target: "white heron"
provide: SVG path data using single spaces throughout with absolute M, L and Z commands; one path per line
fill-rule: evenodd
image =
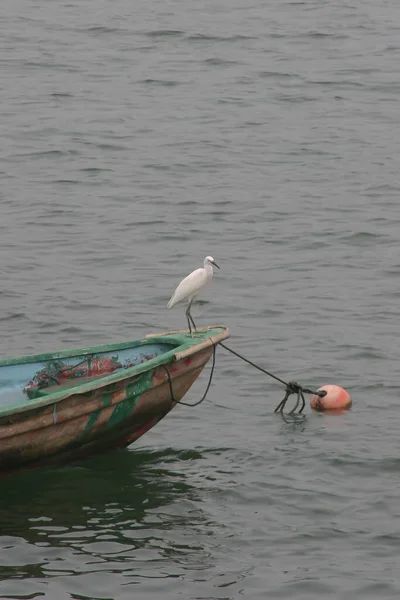
M 195 270 L 182 280 L 174 292 L 168 303 L 168 308 L 172 308 L 175 305 L 186 300 L 188 301 L 186 312 L 186 316 L 188 323 L 190 335 L 192 335 L 192 324 L 195 331 L 196 331 L 196 326 L 190 312 L 191 305 L 194 299 L 212 279 L 213 275 L 213 265 L 219 269 L 220 268 L 211 256 L 207 256 L 204 260 L 204 267 Z

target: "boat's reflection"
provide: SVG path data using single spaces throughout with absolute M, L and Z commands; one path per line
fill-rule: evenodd
M 166 553 L 176 552 L 177 563 L 181 553 L 190 555 L 191 551 L 201 551 L 201 547 L 194 548 L 184 542 L 197 527 L 202 527 L 206 520 L 199 506 L 198 489 L 188 484 L 186 478 L 179 466 L 183 460 L 201 458 L 198 452 L 187 453 L 167 449 L 160 451 L 137 451 L 125 450 L 88 460 L 78 465 L 55 469 L 45 469 L 22 473 L 2 479 L 2 493 L 0 497 L 0 547 L 4 551 L 7 543 L 12 545 L 17 540 L 22 540 L 29 545 L 36 555 L 48 555 L 47 549 L 65 549 L 69 555 L 71 550 L 92 560 L 96 557 L 114 564 L 137 555 L 140 550 L 150 550 L 150 554 L 159 558 Z M 51 560 L 47 564 L 47 569 L 63 567 Z M 25 564 L 22 568 L 22 574 L 29 577 L 30 566 Z

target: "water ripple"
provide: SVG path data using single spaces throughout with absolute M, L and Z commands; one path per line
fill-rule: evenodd
M 159 4 L 99 0 L 94 11 L 91 3 L 50 3 L 40 0 L 26 5 L 22 17 L 11 2 L 5 3 L 0 28 L 3 133 L 0 144 L 2 163 L 0 254 L 2 261 L 0 316 L 3 356 L 138 338 L 152 331 L 185 327 L 183 309 L 167 311 L 167 300 L 180 279 L 211 253 L 221 266 L 208 293 L 192 310 L 197 323 L 224 322 L 231 327 L 233 347 L 280 377 L 317 387 L 330 381 L 344 386 L 352 393 L 353 410 L 341 415 L 312 414 L 308 402 L 303 417 L 274 415 L 273 410 L 284 395 L 284 387 L 220 350 L 208 400 L 195 410 L 179 407 L 129 450 L 60 469 L 26 473 L 2 481 L 0 549 L 2 553 L 0 596 L 6 598 L 131 598 L 134 591 L 142 597 L 233 599 L 290 598 L 398 598 L 400 589 L 397 561 L 399 443 L 398 438 L 398 232 L 400 219 L 398 165 L 398 7 L 395 2 L 354 4 L 314 1 Z M 188 402 L 198 399 L 204 391 L 206 372 L 188 393 Z

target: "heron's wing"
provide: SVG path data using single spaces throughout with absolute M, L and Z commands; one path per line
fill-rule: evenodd
M 204 268 L 199 268 L 191 273 L 185 278 L 179 284 L 172 296 L 168 304 L 168 308 L 170 308 L 179 302 L 189 298 L 197 293 L 204 287 L 208 280 L 207 274 Z

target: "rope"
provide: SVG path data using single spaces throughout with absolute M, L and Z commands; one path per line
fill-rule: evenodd
M 285 396 L 274 410 L 275 413 L 280 412 L 282 414 L 290 395 L 297 394 L 297 399 L 294 407 L 290 412 L 291 415 L 297 410 L 300 403 L 302 407 L 298 410 L 301 414 L 305 407 L 305 400 L 304 395 L 305 393 L 319 396 L 320 398 L 326 396 L 326 391 L 323 390 L 319 391 L 315 391 L 301 386 L 295 382 L 286 382 L 277 376 L 268 371 L 227 346 L 221 342 L 218 343 L 227 350 L 245 362 L 284 385 L 286 388 Z
M 48 383 L 52 381 L 60 386 L 61 384 L 59 379 L 55 376 L 47 372 L 42 376 L 42 380 L 38 384 L 39 388 L 47 387 Z M 75 365 L 68 366 L 62 369 L 58 368 L 56 375 L 60 378 L 63 374 L 63 373 L 80 366 L 88 362 L 88 369 L 90 369 L 89 363 L 90 359 L 86 358 L 81 361 Z
M 194 403 L 187 403 L 176 399 L 173 392 L 171 375 L 169 369 L 164 365 L 159 365 L 166 371 L 169 385 L 171 398 L 172 402 L 186 406 L 190 407 L 194 407 L 199 405 L 205 400 L 211 385 L 215 367 L 216 351 L 216 346 L 217 345 L 213 344 L 213 361 L 209 379 L 208 384 L 204 393 L 201 399 Z
M 221 342 L 219 342 L 220 345 L 227 350 L 245 362 L 246 362 L 255 368 L 259 370 L 265 374 L 273 378 L 279 382 L 286 386 L 287 384 L 286 382 L 266 370 L 250 360 L 246 358 L 237 352 L 233 350 Z
M 304 394 L 310 394 L 315 395 L 321 398 L 326 395 L 326 390 L 316 391 L 304 387 L 295 382 L 287 382 L 253 362 L 234 350 L 230 348 L 221 342 L 218 342 L 223 348 L 261 372 L 274 379 L 285 386 L 285 395 L 274 411 L 283 414 L 284 409 L 289 398 L 293 394 L 297 394 L 296 404 L 288 414 L 294 414 L 301 404 L 300 409 L 297 411 L 301 414 L 305 407 L 305 399 Z M 211 385 L 216 363 L 216 344 L 213 344 L 213 360 L 209 380 L 205 391 L 201 399 L 193 403 L 187 403 L 176 399 L 173 390 L 171 374 L 168 368 L 164 365 L 159 365 L 166 371 L 170 392 L 171 400 L 175 403 L 190 407 L 195 407 L 202 403 L 206 398 Z

